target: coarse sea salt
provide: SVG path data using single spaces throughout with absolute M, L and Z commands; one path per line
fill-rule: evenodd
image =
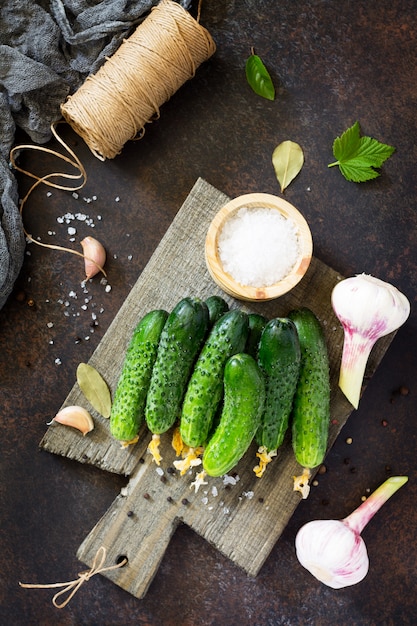
M 226 221 L 219 235 L 218 242 L 218 250 L 221 262 L 225 271 L 231 275 L 236 281 L 245 286 L 262 287 L 268 287 L 283 279 L 290 273 L 298 258 L 300 246 L 297 227 L 293 221 L 285 217 L 275 209 L 264 207 L 242 207 L 231 217 Z

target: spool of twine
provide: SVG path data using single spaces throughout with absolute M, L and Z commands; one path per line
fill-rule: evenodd
M 101 160 L 110 159 L 118 155 L 127 141 L 143 135 L 145 124 L 158 117 L 160 108 L 185 82 L 193 77 L 198 67 L 215 53 L 215 44 L 207 30 L 198 23 L 183 7 L 172 0 L 162 0 L 136 29 L 132 35 L 124 41 L 114 55 L 108 59 L 95 75 L 89 76 L 81 87 L 61 105 L 61 111 L 64 118 L 86 143 L 94 155 Z

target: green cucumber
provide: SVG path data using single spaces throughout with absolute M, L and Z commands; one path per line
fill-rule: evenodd
M 226 361 L 232 355 L 243 351 L 248 333 L 248 315 L 236 308 L 222 315 L 214 325 L 199 355 L 188 384 L 182 408 L 180 430 L 182 440 L 189 448 L 204 445 L 223 395 L 223 374 Z
M 294 396 L 299 376 L 301 355 L 299 339 L 295 325 L 289 318 L 275 318 L 266 325 L 259 342 L 258 363 L 265 376 L 266 386 L 266 395 L 265 406 L 260 427 L 257 433 L 256 438 L 259 445 L 264 446 L 267 452 L 276 451 L 282 444 L 289 425 Z
M 221 297 L 217 295 L 213 295 L 205 300 L 205 302 L 208 308 L 209 316 L 209 324 L 211 328 L 221 316 L 229 310 L 229 306 L 227 302 Z
M 110 418 L 110 431 L 113 437 L 120 441 L 127 442 L 134 440 L 144 419 L 144 411 L 149 384 L 162 330 L 169 314 L 163 310 L 154 310 L 146 314 L 137 325 L 128 346 L 112 404 Z
M 301 357 L 300 374 L 294 398 L 292 417 L 292 443 L 297 462 L 304 468 L 308 470 L 314 468 L 322 463 L 326 453 L 330 420 L 330 390 L 328 353 L 323 330 L 319 321 L 313 312 L 307 308 L 302 308 L 289 313 L 288 317 L 293 321 L 296 327 L 301 347 Z
M 249 333 L 246 345 L 244 351 L 252 356 L 257 360 L 258 354 L 259 342 L 263 331 L 268 321 L 266 317 L 260 314 L 256 313 L 248 313 L 249 327 Z
M 209 476 L 222 476 L 232 469 L 239 461 L 248 449 L 260 424 L 265 398 L 265 383 L 263 375 L 255 359 L 251 355 L 240 353 L 229 358 L 225 366 L 224 375 L 224 400 L 219 425 L 210 439 L 203 453 L 203 469 Z
M 156 359 L 154 365 L 148 391 L 145 412 L 146 422 L 150 431 L 154 434 L 161 434 L 167 431 L 180 417 L 183 398 L 195 361 L 207 334 L 209 320 L 207 305 L 198 298 L 187 297 L 181 300 L 175 307 L 169 315 L 162 331 Z

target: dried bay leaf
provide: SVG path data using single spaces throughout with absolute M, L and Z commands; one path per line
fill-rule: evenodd
M 86 363 L 80 363 L 77 368 L 77 381 L 80 388 L 84 395 L 96 411 L 106 418 L 110 418 L 111 406 L 111 395 L 109 387 L 99 372 L 93 367 Z
M 278 181 L 281 187 L 281 192 L 283 192 L 302 169 L 304 162 L 304 155 L 301 146 L 293 141 L 288 140 L 279 144 L 275 149 L 272 156 L 272 161 Z

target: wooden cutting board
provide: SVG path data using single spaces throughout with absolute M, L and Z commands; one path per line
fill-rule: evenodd
M 173 470 L 174 452 L 171 446 L 171 431 L 162 437 L 161 449 L 163 460 L 159 469 L 146 450 L 151 437 L 144 426 L 138 444 L 125 450 L 109 434 L 109 421 L 96 414 L 75 383 L 63 405 L 78 404 L 88 409 L 94 417 L 96 428 L 85 437 L 75 430 L 53 422 L 39 445 L 47 451 L 99 467 L 105 470 L 129 476 L 131 480 L 78 548 L 77 557 L 91 567 L 98 549 L 104 545 L 108 554 L 107 566 L 118 562 L 121 556 L 127 556 L 128 565 L 103 574 L 138 598 L 144 596 L 156 572 L 174 531 L 180 522 L 187 524 L 250 575 L 256 576 L 300 501 L 300 494 L 293 491 L 292 477 L 300 472 L 288 438 L 261 480 L 256 477 L 252 468 L 257 464 L 255 443 L 229 477 L 211 478 L 196 492 L 191 485 L 196 472 L 181 476 Z M 333 287 L 343 277 L 314 257 L 305 277 L 290 293 L 276 300 L 261 304 L 243 303 L 224 295 L 210 277 L 204 262 L 204 241 L 210 221 L 229 198 L 200 178 L 194 186 L 143 272 L 89 361 L 103 376 L 114 393 L 132 331 L 143 314 L 155 308 L 172 309 L 181 298 L 192 295 L 205 298 L 213 294 L 223 295 L 232 307 L 264 314 L 268 318 L 284 316 L 294 307 L 307 306 L 313 310 L 323 325 L 328 345 L 331 377 L 331 419 L 329 443 L 330 448 L 353 409 L 337 385 L 344 334 L 332 310 L 330 298 Z M 390 335 L 377 343 L 368 362 L 366 381 L 372 376 L 394 336 Z

